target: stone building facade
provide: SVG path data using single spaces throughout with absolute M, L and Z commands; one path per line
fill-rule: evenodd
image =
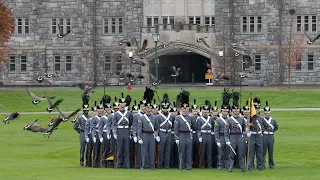
M 244 83 L 250 84 L 270 84 L 288 83 L 290 77 L 290 82 L 298 84 L 319 84 L 320 70 L 319 41 L 311 45 L 303 44 L 304 53 L 302 58 L 298 60 L 295 66 L 290 68 L 290 75 L 287 65 L 281 61 L 281 57 L 287 53 L 289 40 L 298 37 L 304 38 L 304 43 L 308 40 L 303 31 L 313 38 L 319 33 L 320 23 L 320 1 L 294 0 L 152 0 L 44 0 L 5 0 L 6 4 L 12 9 L 16 24 L 9 44 L 13 49 L 8 58 L 9 62 L 0 73 L 0 80 L 7 85 L 27 85 L 38 84 L 35 79 L 43 74 L 56 72 L 58 76 L 53 79 L 52 85 L 69 85 L 80 82 L 94 83 L 101 84 L 104 77 L 108 77 L 108 84 L 120 84 L 116 72 L 121 71 L 136 75 L 141 74 L 146 77 L 140 82 L 147 85 L 150 81 L 148 71 L 154 73 L 154 62 L 156 55 L 156 50 L 161 63 L 161 56 L 171 54 L 188 56 L 187 52 L 195 53 L 207 58 L 211 63 L 215 73 L 225 68 L 225 61 L 233 66 L 227 68 L 235 78 L 235 82 L 239 81 L 237 73 L 242 71 L 242 55 L 235 57 L 230 44 L 243 40 L 246 47 L 250 48 L 254 62 L 250 75 L 244 79 Z M 141 46 L 144 40 L 148 41 L 147 50 L 140 54 L 147 66 L 132 64 L 128 54 L 131 50 L 136 57 L 138 50 L 134 43 L 135 38 Z M 62 38 L 56 37 L 59 30 L 58 24 L 62 25 L 64 33 L 70 29 L 71 33 Z M 156 49 L 152 35 L 158 31 L 160 37 L 159 45 Z M 119 44 L 120 39 L 131 40 L 133 45 L 130 47 Z M 209 47 L 195 40 L 205 37 Z M 289 9 L 295 9 L 294 17 L 288 14 Z M 223 56 L 219 57 L 219 50 L 224 50 Z

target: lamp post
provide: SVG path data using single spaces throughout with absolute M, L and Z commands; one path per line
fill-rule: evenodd
M 155 58 L 156 74 L 156 78 L 158 82 L 158 62 L 159 64 L 158 59 L 158 53 L 157 49 L 158 51 L 158 46 L 157 46 L 160 36 L 160 34 L 158 33 L 154 33 L 153 35 L 153 39 L 155 43 Z M 157 83 L 155 88 L 158 89 L 158 85 Z
M 225 51 L 221 50 L 219 52 L 220 59 L 224 56 L 224 52 Z M 223 72 L 225 75 L 225 57 L 224 60 L 224 65 Z M 225 79 L 224 81 L 224 91 L 225 89 Z

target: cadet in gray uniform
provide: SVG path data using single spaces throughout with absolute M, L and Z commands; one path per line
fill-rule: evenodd
M 152 113 L 152 107 L 151 103 L 146 102 L 148 103 L 146 105 L 145 103 L 146 113 L 141 116 L 140 117 L 138 121 L 138 132 L 137 130 L 138 138 L 138 143 L 143 146 L 141 147 L 142 151 L 141 153 L 142 155 L 142 164 L 141 169 L 145 169 L 149 167 L 150 167 L 151 171 L 155 169 L 155 151 L 156 153 L 155 139 L 160 142 L 160 138 L 157 131 L 159 127 L 156 127 L 156 121 L 155 117 Z
M 89 105 L 85 104 L 83 106 L 83 115 L 81 115 L 79 116 L 74 124 L 73 128 L 80 134 L 80 166 L 84 166 L 84 157 L 86 142 L 85 134 L 84 134 L 86 123 L 90 117 L 88 114 L 89 112 Z
M 243 106 L 242 113 L 243 113 L 243 117 L 247 125 L 248 128 L 248 122 L 250 118 L 249 115 L 250 117 L 250 109 L 248 105 L 248 100 L 246 103 L 246 106 Z M 243 135 L 245 140 L 244 143 L 244 152 L 245 162 L 248 163 L 248 159 L 249 159 L 247 156 L 248 148 L 248 144 L 247 133 L 246 131 Z
M 199 141 L 197 133 L 197 121 L 199 113 L 198 106 L 196 103 L 196 99 L 194 99 L 194 104 L 192 106 L 192 113 L 190 114 L 191 120 L 191 126 L 193 138 L 192 139 L 192 160 L 193 164 L 192 167 L 194 168 L 198 168 L 199 166 Z
M 171 144 L 170 161 L 170 168 L 175 168 L 179 167 L 179 158 L 178 147 L 175 142 L 175 138 L 174 131 L 172 131 L 171 134 L 172 139 L 171 140 Z M 175 102 L 173 102 L 173 108 L 170 108 L 170 112 L 174 119 L 176 118 L 178 111 L 177 113 L 177 108 L 175 106 Z M 173 125 L 173 130 L 174 128 L 174 123 Z
M 107 128 L 108 122 L 108 118 L 103 112 L 100 117 L 100 120 L 98 124 L 98 134 L 99 140 L 101 144 L 102 148 L 102 167 L 105 168 L 107 167 L 107 164 L 105 159 L 107 158 L 108 148 Z M 108 104 L 104 106 L 103 109 L 107 109 L 109 107 L 110 109 L 111 105 L 109 104 Z M 100 109 L 99 111 L 101 111 Z
M 262 135 L 263 137 L 262 130 L 262 126 L 263 118 L 259 115 L 260 105 L 260 101 L 258 98 L 254 98 L 253 102 L 256 109 L 257 114 L 258 114 L 255 119 L 252 119 L 249 129 L 250 131 L 251 132 L 247 133 L 247 137 L 250 138 L 250 143 L 249 162 L 249 170 L 253 170 L 254 168 L 254 158 L 256 154 L 257 164 L 257 169 L 261 171 L 264 169 L 263 166 L 263 142 Z
M 114 138 L 112 127 L 114 121 L 114 117 L 115 111 L 116 113 L 119 109 L 119 103 L 117 101 L 116 96 L 115 99 L 116 101 L 115 101 L 112 106 L 113 106 L 113 110 L 112 110 L 111 114 L 108 115 L 108 120 L 112 122 L 109 123 L 111 123 L 110 128 L 110 137 L 109 141 L 110 145 L 110 149 L 108 155 L 110 157 L 114 156 L 113 157 L 115 160 L 116 156 L 115 153 L 116 141 Z M 109 167 L 112 168 L 114 168 L 114 162 L 112 161 L 110 161 Z
M 97 122 L 95 122 L 96 124 L 95 131 L 91 131 L 94 132 L 95 132 L 95 138 L 98 139 L 96 142 L 94 142 L 95 144 L 95 158 L 94 156 L 95 164 L 95 168 L 99 168 L 100 166 L 100 158 L 101 158 L 100 156 L 101 140 L 103 141 L 103 139 L 99 139 L 100 138 L 99 135 L 99 130 L 98 128 L 101 120 L 102 114 L 104 110 L 104 108 L 102 104 L 101 104 L 97 106 L 97 110 L 98 114 L 97 115 L 92 117 L 92 120 Z
M 170 162 L 171 142 L 172 140 L 171 133 L 173 130 L 173 124 L 174 118 L 169 111 L 170 102 L 168 101 L 165 97 L 161 103 L 162 111 L 157 117 L 157 122 L 156 120 L 157 127 L 159 127 L 160 145 L 160 168 L 163 168 L 168 169 L 170 166 Z
M 271 110 L 269 106 L 268 107 L 268 102 L 266 102 L 266 106 L 264 109 L 264 111 L 265 117 L 263 118 L 264 120 L 262 124 L 263 134 L 263 155 L 264 167 L 265 169 L 266 153 L 268 149 L 269 164 L 269 168 L 274 169 L 273 151 L 274 151 L 274 134 L 278 129 L 278 125 L 276 120 L 270 116 L 271 112 Z
M 129 155 L 130 147 L 130 129 L 132 122 L 132 116 L 130 111 L 125 110 L 126 103 L 124 98 L 120 98 L 119 101 L 120 108 L 119 111 L 115 112 L 114 115 L 112 129 L 114 137 L 114 138 L 117 142 L 117 157 L 116 168 L 130 168 L 130 159 Z
M 175 136 L 176 140 L 175 141 L 178 146 L 179 158 L 179 170 L 183 170 L 185 167 L 187 170 L 191 170 L 192 166 L 191 156 L 192 146 L 192 135 L 191 122 L 191 118 L 189 114 L 189 106 L 187 103 L 183 103 L 181 109 L 183 114 L 176 116 L 174 123 Z
M 202 154 L 202 162 L 201 167 L 204 168 L 205 168 L 205 163 L 207 163 L 208 168 L 212 168 L 212 140 L 211 133 L 213 129 L 214 125 L 214 123 L 211 117 L 209 116 L 210 108 L 208 105 L 203 105 L 201 110 L 202 114 L 197 120 L 197 132 L 200 144 L 201 142 L 202 144 L 202 150 L 201 148 Z
M 230 147 L 229 158 L 229 162 L 228 167 L 229 165 L 228 171 L 231 173 L 234 165 L 234 160 L 235 152 L 238 156 L 239 161 L 239 165 L 242 172 L 245 172 L 244 156 L 243 152 L 244 148 L 244 142 L 243 133 L 246 129 L 246 127 L 245 120 L 241 117 L 239 116 L 240 112 L 239 108 L 238 107 L 237 102 L 234 102 L 233 106 L 232 107 L 233 116 L 227 118 L 226 123 L 226 127 L 224 132 L 226 141 L 226 145 Z M 235 151 L 234 153 L 233 150 Z
M 211 115 L 213 123 L 213 126 L 211 134 L 212 136 L 212 166 L 216 168 L 217 166 L 218 150 L 218 149 L 215 138 L 214 129 L 214 124 L 217 119 L 219 115 L 217 104 L 217 101 L 215 101 L 215 105 L 212 107 L 211 108 Z
M 228 105 L 223 105 L 221 106 L 222 116 L 217 118 L 214 125 L 214 129 L 215 139 L 218 149 L 218 156 L 217 169 L 220 170 L 223 168 L 228 168 L 228 158 L 229 154 L 228 147 L 226 147 L 226 143 L 224 133 L 226 126 L 226 120 L 228 117 L 229 112 L 230 110 L 230 106 Z
M 88 162 L 88 167 L 92 167 L 92 154 L 93 148 L 96 142 L 96 138 L 95 135 L 97 122 L 93 117 L 96 116 L 97 116 L 97 110 L 96 103 L 95 101 L 95 105 L 96 106 L 92 107 L 92 116 L 86 123 L 85 131 L 85 135 L 86 141 L 88 144 L 88 158 L 87 156 Z

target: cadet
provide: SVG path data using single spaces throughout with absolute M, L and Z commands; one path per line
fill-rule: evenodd
M 188 113 L 189 106 L 186 101 L 185 103 L 181 103 L 182 105 L 182 114 L 177 116 L 176 116 L 174 125 L 175 135 L 176 141 L 175 141 L 178 146 L 179 156 L 179 170 L 183 170 L 185 167 L 187 170 L 191 170 L 192 166 L 191 158 L 192 144 L 192 130 L 190 125 L 191 123 L 191 118 L 189 114 Z
M 98 114 L 97 115 L 92 117 L 92 120 L 97 122 L 95 122 L 96 125 L 93 132 L 95 132 L 95 139 L 100 138 L 99 135 L 99 130 L 98 128 L 101 120 L 102 114 L 104 110 L 104 108 L 102 104 L 101 104 L 97 106 L 97 110 Z M 95 162 L 95 168 L 99 168 L 100 166 L 100 155 L 101 141 L 101 139 L 103 143 L 103 138 L 102 138 L 95 142 L 94 140 L 95 146 L 95 154 L 94 158 Z
M 123 93 L 121 93 L 122 97 L 119 101 L 120 108 L 119 111 L 115 112 L 114 115 L 112 126 L 112 130 L 113 132 L 114 138 L 117 142 L 117 155 L 116 168 L 130 168 L 130 159 L 129 155 L 130 147 L 130 128 L 132 121 L 132 117 L 131 112 L 125 110 L 126 103 L 124 98 L 123 97 Z
M 86 123 L 90 117 L 88 114 L 89 112 L 89 106 L 88 104 L 84 104 L 83 107 L 83 115 L 80 115 L 77 119 L 77 120 L 74 124 L 73 128 L 80 134 L 80 166 L 84 166 L 84 155 L 86 143 L 84 131 L 85 129 Z
M 228 117 L 230 107 L 227 103 L 227 105 L 222 105 L 221 108 L 222 116 L 217 118 L 215 122 L 214 129 L 215 136 L 215 140 L 217 144 L 218 150 L 218 156 L 217 169 L 220 170 L 223 168 L 228 168 L 228 158 L 229 154 L 228 147 L 226 147 L 224 132 L 226 127 L 226 120 Z
M 249 129 L 250 131 L 251 132 L 247 133 L 247 137 L 250 138 L 249 166 L 248 170 L 253 170 L 254 168 L 254 158 L 256 154 L 257 162 L 257 169 L 261 171 L 264 169 L 263 166 L 263 141 L 262 136 L 263 136 L 262 132 L 262 128 L 261 126 L 263 119 L 259 114 L 260 114 L 260 99 L 258 98 L 254 98 L 253 102 L 256 109 L 257 115 L 255 119 L 252 119 Z
M 212 136 L 212 165 L 213 167 L 217 167 L 218 150 L 218 149 L 215 138 L 214 129 L 214 124 L 217 119 L 219 115 L 217 104 L 217 101 L 215 101 L 215 105 L 212 107 L 211 108 L 211 115 L 213 123 L 213 126 L 211 134 Z
M 196 103 L 196 99 L 194 99 L 194 104 L 192 106 L 192 113 L 190 114 L 191 120 L 191 126 L 193 138 L 192 139 L 192 159 L 194 169 L 199 167 L 199 141 L 197 133 L 197 121 L 199 113 L 198 106 Z
M 172 131 L 171 134 L 172 139 L 171 140 L 171 144 L 170 161 L 170 166 L 171 168 L 175 168 L 179 167 L 179 158 L 178 147 L 175 142 L 175 138 L 174 131 Z M 170 112 L 173 118 L 175 119 L 177 115 L 177 110 L 175 102 L 173 102 L 173 106 L 170 110 Z M 173 125 L 173 130 L 174 128 L 174 123 Z
M 202 145 L 201 151 L 202 155 L 201 159 L 202 163 L 200 167 L 205 168 L 205 163 L 207 163 L 208 168 L 212 168 L 212 142 L 211 131 L 212 133 L 214 123 L 211 117 L 209 115 L 208 117 L 210 110 L 210 106 L 206 105 L 203 105 L 202 108 L 202 116 L 200 116 L 197 120 L 197 129 L 199 141 Z
M 264 113 L 265 115 L 264 120 L 262 126 L 263 126 L 262 128 L 264 132 L 263 133 L 263 156 L 264 166 L 265 168 L 265 165 L 266 153 L 268 149 L 269 164 L 269 168 L 274 169 L 273 151 L 274 149 L 274 131 L 275 133 L 278 129 L 278 125 L 275 119 L 270 116 L 271 112 L 271 110 L 269 106 L 268 107 L 268 103 L 266 100 L 266 106 L 264 109 Z
M 156 123 L 159 128 L 160 144 L 160 167 L 163 168 L 168 169 L 170 166 L 170 161 L 171 143 L 172 140 L 171 133 L 173 130 L 173 123 L 174 119 L 170 112 L 169 111 L 170 103 L 168 99 L 169 99 L 167 94 L 164 94 L 163 100 L 161 103 L 162 112 L 159 113 Z
M 138 136 L 138 143 L 143 146 L 141 147 L 142 151 L 141 153 L 142 155 L 142 164 L 141 169 L 145 169 L 149 167 L 150 167 L 151 171 L 155 169 L 155 151 L 156 153 L 155 146 L 155 138 L 159 141 L 160 141 L 160 137 L 158 136 L 156 124 L 156 120 L 154 115 L 152 115 L 152 106 L 150 102 L 146 102 L 148 103 L 145 105 L 146 111 L 146 113 L 139 118 L 138 123 L 138 132 L 137 130 Z
M 96 139 L 95 134 L 96 130 L 95 130 L 97 123 L 95 119 L 92 118 L 95 116 L 97 116 L 97 108 L 96 103 L 95 101 L 95 105 L 96 106 L 92 107 L 92 117 L 87 121 L 85 129 L 85 135 L 86 141 L 88 144 L 88 156 L 87 154 L 88 167 L 92 167 L 92 153 L 95 142 L 96 144 Z
M 237 153 L 239 161 L 239 165 L 240 167 L 242 172 L 245 172 L 244 157 L 243 153 L 244 145 L 243 133 L 246 129 L 246 125 L 244 120 L 243 118 L 239 116 L 240 112 L 237 101 L 233 103 L 232 110 L 233 116 L 227 118 L 226 123 L 226 127 L 224 132 L 226 141 L 226 145 L 230 147 L 228 170 L 231 173 L 234 165 L 234 157 Z
M 248 120 L 250 119 L 249 115 L 250 117 L 250 109 L 248 105 L 248 100 L 246 103 L 246 106 L 243 106 L 242 113 L 243 113 L 243 117 L 247 125 L 247 127 L 250 127 L 248 125 Z M 248 151 L 248 142 L 247 133 L 244 133 L 243 135 L 245 140 L 244 143 L 244 152 L 245 162 L 248 163 L 248 159 L 249 159 L 247 155 Z M 248 128 L 247 129 L 246 131 L 248 131 Z
M 100 115 L 99 113 L 100 120 L 98 124 L 98 135 L 102 148 L 102 165 L 105 169 L 106 167 L 106 161 L 108 150 L 108 145 L 107 130 L 108 118 L 103 111 Z M 106 104 L 103 108 L 102 106 L 102 110 L 108 108 L 112 107 L 111 106 L 110 104 Z M 100 109 L 99 111 L 101 111 Z

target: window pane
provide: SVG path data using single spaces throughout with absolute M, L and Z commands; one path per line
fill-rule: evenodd
M 56 34 L 57 33 L 56 28 L 57 30 L 57 23 L 56 19 L 52 19 L 52 34 Z
M 152 19 L 153 18 L 149 17 L 147 19 L 147 26 L 152 26 Z
M 10 71 L 14 72 L 15 70 L 15 56 L 10 56 L 9 61 L 9 71 Z
M 261 70 L 261 55 L 255 55 L 255 70 Z
M 262 30 L 262 18 L 261 17 L 257 17 L 257 24 L 258 22 L 257 27 L 257 31 L 259 34 Z
M 25 19 L 25 34 L 29 34 L 29 19 Z
M 193 20 L 194 18 L 193 17 L 189 17 L 189 24 L 193 24 Z
M 64 25 L 63 21 L 64 21 L 61 17 L 59 20 L 59 24 L 62 29 L 62 32 L 64 32 Z
M 162 17 L 162 20 L 163 24 L 168 24 L 168 17 Z
M 200 24 L 200 17 L 196 17 L 196 24 Z
M 210 17 L 205 17 L 205 21 L 204 24 L 205 26 L 209 26 L 210 24 Z
M 105 19 L 104 20 L 104 34 L 108 34 L 109 33 L 108 24 L 109 22 L 107 18 Z
M 170 24 L 174 24 L 174 17 L 171 16 L 170 19 Z
M 302 24 L 301 20 L 301 16 L 297 16 L 297 23 L 296 21 L 297 27 L 297 32 L 301 32 L 301 22 Z
M 54 58 L 55 62 L 54 60 L 55 64 L 54 68 L 55 70 L 56 71 L 60 71 L 60 56 L 55 56 Z
M 154 26 L 159 24 L 158 17 L 154 17 Z
M 214 26 L 215 24 L 215 17 L 211 17 L 211 25 Z
M 71 71 L 72 67 L 72 56 L 66 56 L 66 71 Z
M 119 18 L 119 34 L 123 34 L 123 18 Z
M 302 68 L 301 63 L 301 59 L 297 59 L 296 62 L 296 70 L 299 70 L 297 71 L 301 70 L 301 66 Z
M 254 33 L 255 29 L 254 22 L 255 24 L 254 20 L 254 17 L 250 17 L 250 33 Z
M 111 33 L 114 34 L 116 33 L 116 18 L 111 18 L 111 25 L 112 29 L 111 27 Z
M 121 55 L 117 55 L 115 56 L 116 62 L 116 71 L 121 71 L 122 69 L 122 56 Z
M 111 69 L 111 56 L 109 55 L 105 55 L 104 59 L 105 57 L 105 66 L 104 67 L 105 71 L 110 71 Z
M 312 32 L 316 32 L 317 30 L 317 16 L 312 16 L 312 25 L 311 30 Z
M 18 20 L 18 34 L 22 34 L 22 20 L 20 17 Z
M 26 56 L 21 56 L 20 59 L 20 64 L 21 68 L 20 66 L 20 71 L 26 71 L 26 64 L 27 60 Z
M 313 55 L 308 55 L 308 70 L 313 70 Z
M 71 21 L 69 17 L 67 20 L 66 18 L 66 31 L 70 31 L 71 29 Z
M 305 31 L 309 31 L 309 16 L 304 16 L 304 29 Z
M 242 17 L 242 33 L 247 33 L 247 17 Z

